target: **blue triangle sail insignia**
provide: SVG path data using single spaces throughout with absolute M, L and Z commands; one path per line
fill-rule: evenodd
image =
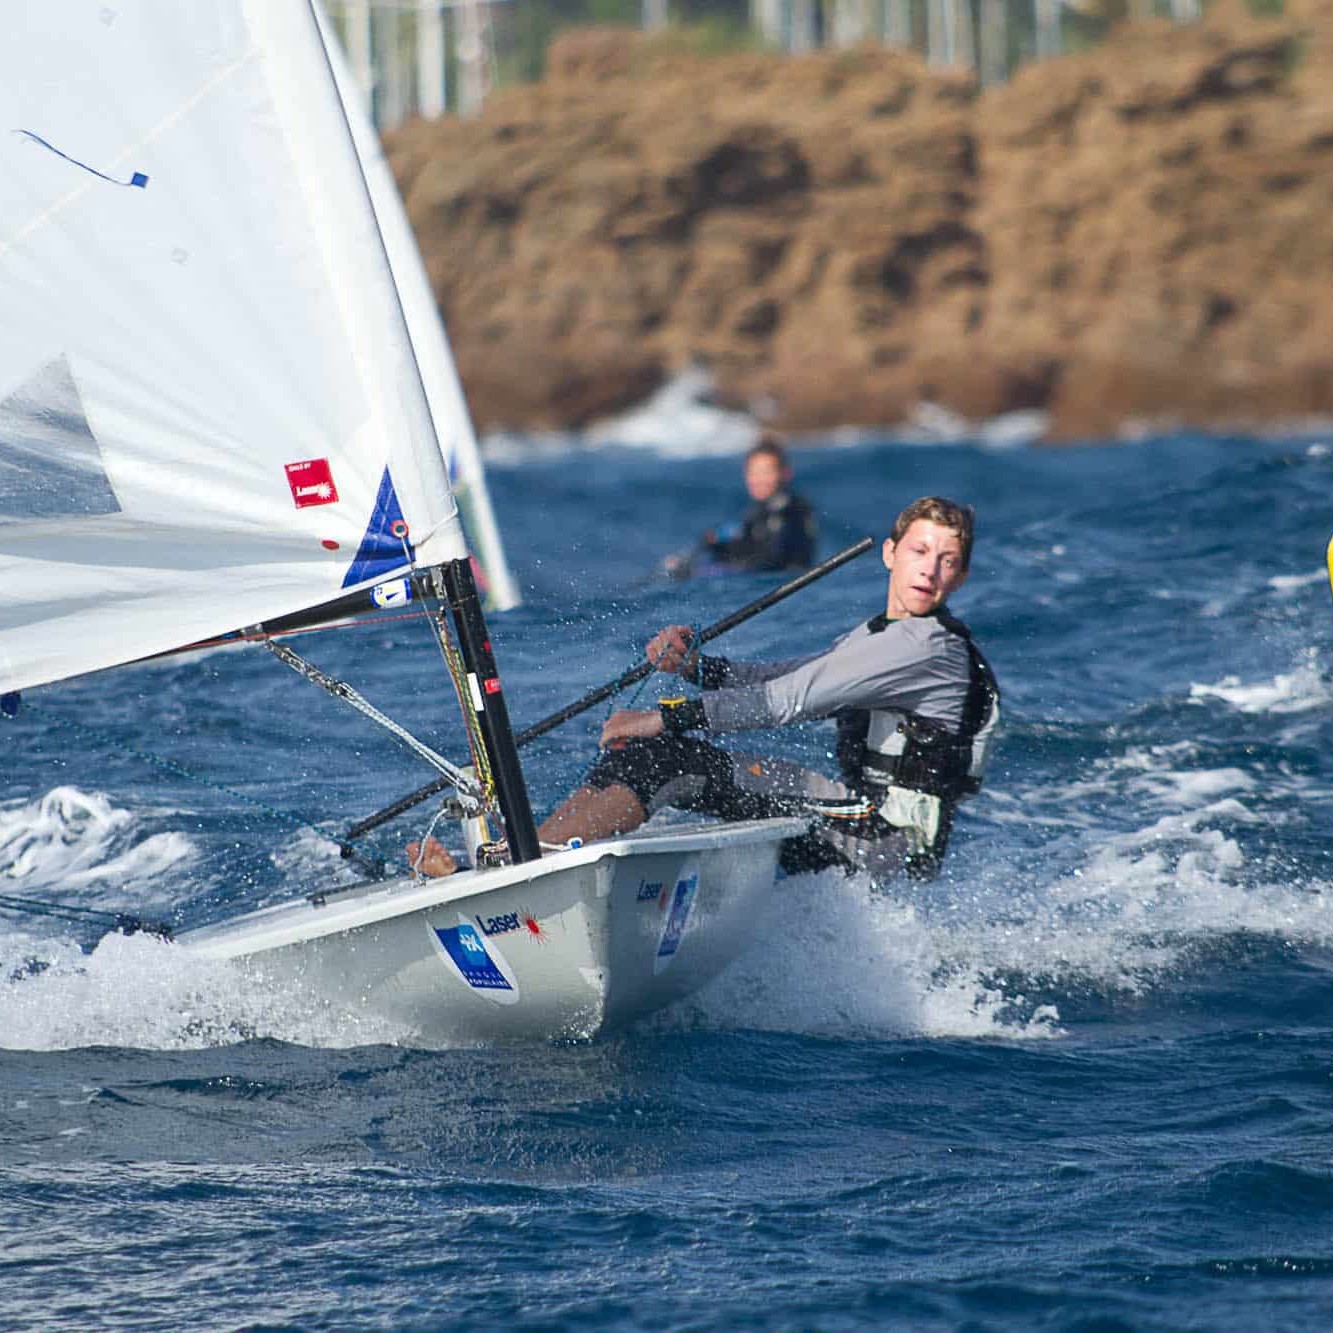
M 349 567 L 342 582 L 344 589 L 397 571 L 416 556 L 410 541 L 396 534 L 395 529 L 405 530 L 405 520 L 389 471 L 386 466 L 367 528 L 355 558 Z

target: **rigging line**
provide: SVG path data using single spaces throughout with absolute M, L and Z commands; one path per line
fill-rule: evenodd
M 482 736 L 480 719 L 461 652 L 451 637 L 448 626 L 447 595 L 439 565 L 430 568 L 431 587 L 438 604 L 438 611 L 432 614 L 424 605 L 422 609 L 431 626 L 451 679 L 464 723 L 474 770 L 480 787 L 481 805 L 485 810 L 494 810 L 496 802 L 496 788 L 489 755 Z
M 465 683 L 467 675 L 460 653 L 449 634 L 446 620 L 442 611 L 438 617 L 431 616 L 432 625 L 458 701 L 468 743 L 473 768 L 480 789 L 481 803 L 484 808 L 494 808 L 495 785 L 488 755 L 480 733 L 480 723 Z
M 39 913 L 108 918 L 114 918 L 120 914 L 108 909 L 92 908 L 73 904 L 53 903 L 11 894 L 0 893 L 0 907 L 6 907 L 15 910 L 28 910 Z
M 647 687 L 650 680 L 657 674 L 671 674 L 654 667 L 653 672 L 639 678 L 637 685 L 627 700 L 618 704 L 613 697 L 609 704 L 606 715 L 607 720 L 620 707 L 630 709 L 634 708 L 639 698 Z M 690 638 L 689 642 L 695 646 L 687 652 L 681 664 L 682 669 L 691 656 L 700 657 L 700 636 L 703 630 L 702 622 L 695 621 L 689 627 Z M 680 672 L 676 672 L 677 679 L 684 683 L 692 683 Z M 640 655 L 630 665 L 631 670 L 645 659 Z
M 445 813 L 445 808 L 443 804 L 434 814 L 427 828 L 421 837 L 417 857 L 411 864 L 412 873 L 418 880 L 427 878 L 420 867 L 426 855 L 427 843 L 433 836 L 436 826 Z
M 312 829 L 319 831 L 316 821 L 270 805 L 236 789 L 200 776 L 177 762 L 123 743 L 111 734 L 53 713 L 43 705 L 27 703 L 28 710 L 37 709 L 49 721 L 95 739 L 105 747 L 118 749 L 174 775 L 229 796 L 241 803 L 252 807 L 275 819 L 299 830 Z M 345 838 L 340 840 L 339 845 L 350 845 Z M 368 853 L 363 853 L 369 861 L 375 859 Z
M 8 894 L 0 894 L 0 910 L 84 922 L 95 919 L 127 934 L 141 932 L 156 935 L 164 939 L 173 939 L 174 931 L 170 925 L 160 922 L 147 922 L 136 915 L 105 909 L 90 908 L 68 903 L 50 903 Z
M 865 538 L 710 625 L 697 636 L 699 647 L 806 587 L 870 549 L 874 543 L 872 537 Z M 651 673 L 653 668 L 645 659 L 634 668 L 520 732 L 514 738 L 515 745 L 520 748 Z M 437 779 L 363 819 L 348 830 L 348 837 L 357 837 L 401 814 L 444 789 L 444 784 Z
M 453 782 L 463 796 L 480 797 L 480 788 L 463 770 L 439 754 L 371 704 L 352 686 L 329 675 L 303 658 L 289 647 L 270 638 L 265 641 L 267 647 L 282 662 L 335 697 L 343 700 L 394 736 L 415 753 Z

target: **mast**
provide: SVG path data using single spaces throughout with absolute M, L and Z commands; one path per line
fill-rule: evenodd
M 442 568 L 447 602 L 454 620 L 472 702 L 478 716 L 482 738 L 492 770 L 512 862 L 517 864 L 538 859 L 541 854 L 540 844 L 476 584 L 468 558 L 446 562 Z

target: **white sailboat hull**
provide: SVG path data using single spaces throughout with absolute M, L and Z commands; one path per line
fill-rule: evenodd
M 426 1046 L 481 1040 L 589 1038 L 617 1029 L 695 991 L 723 970 L 753 939 L 757 921 L 771 906 L 780 842 L 805 827 L 800 820 L 774 819 L 733 824 L 642 830 L 632 836 L 553 853 L 524 865 L 465 871 L 425 883 L 408 878 L 357 886 L 271 908 L 181 935 L 177 946 L 205 958 L 233 960 L 260 984 L 302 987 L 332 1006 L 386 1020 Z

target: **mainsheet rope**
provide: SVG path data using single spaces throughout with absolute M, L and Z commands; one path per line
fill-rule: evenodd
M 639 681 L 627 702 L 611 701 L 603 721 L 608 720 L 619 707 L 633 708 L 642 693 L 654 676 L 664 674 L 672 674 L 655 668 L 653 672 L 645 676 Z M 702 622 L 694 622 L 688 626 L 690 643 L 698 646 L 703 629 Z M 643 661 L 642 655 L 637 655 L 627 666 L 626 670 L 631 669 Z M 689 683 L 683 675 L 674 672 L 682 682 Z M 681 666 L 690 659 L 691 652 L 687 652 Z M 692 652 L 698 658 L 700 650 L 696 647 Z

